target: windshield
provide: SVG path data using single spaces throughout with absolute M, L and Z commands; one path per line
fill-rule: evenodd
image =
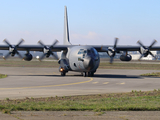
M 79 54 L 83 54 L 84 53 L 84 49 L 80 49 L 78 53 Z
M 91 51 L 94 56 L 97 56 L 98 54 L 98 52 L 93 48 L 91 48 Z

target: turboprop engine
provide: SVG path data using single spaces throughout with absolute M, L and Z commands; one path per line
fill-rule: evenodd
M 32 58 L 32 54 L 28 53 L 25 54 L 23 59 L 26 61 L 31 61 L 33 57 Z
M 121 55 L 120 58 L 121 61 L 131 61 L 132 57 L 130 54 L 126 54 L 128 55 Z

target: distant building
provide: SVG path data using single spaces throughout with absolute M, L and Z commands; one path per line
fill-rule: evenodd
M 135 54 L 131 53 L 130 55 L 132 56 L 132 60 L 138 60 L 140 58 L 141 54 L 137 51 L 139 53 Z M 150 54 L 146 57 L 142 57 L 141 60 L 154 60 L 154 59 Z M 156 56 L 157 56 L 157 51 L 152 51 L 152 54 Z

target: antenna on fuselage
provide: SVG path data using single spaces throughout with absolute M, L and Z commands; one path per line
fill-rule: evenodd
M 65 7 L 64 16 L 64 39 L 63 44 L 66 45 L 71 45 L 69 37 L 69 33 L 68 22 L 67 9 L 66 5 Z

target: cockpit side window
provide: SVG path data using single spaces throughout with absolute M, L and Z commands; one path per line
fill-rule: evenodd
M 97 56 L 98 54 L 98 53 L 93 47 L 91 50 L 94 56 Z
M 87 50 L 87 54 L 91 54 L 91 50 Z
M 78 53 L 79 54 L 83 54 L 84 53 L 84 49 L 80 49 Z

